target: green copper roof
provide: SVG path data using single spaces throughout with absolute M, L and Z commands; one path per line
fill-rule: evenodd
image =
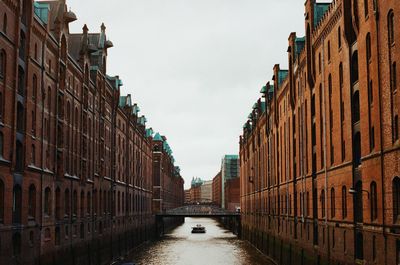
M 154 137 L 153 140 L 156 141 L 163 141 L 163 140 L 160 134 L 157 132 Z
M 151 128 L 147 129 L 146 130 L 146 137 L 151 137 L 153 134 L 153 129 Z
M 264 85 L 260 91 L 260 93 L 266 93 L 267 87 L 265 86 Z
M 41 23 L 48 24 L 49 15 L 50 5 L 46 3 L 34 2 L 34 12 L 37 17 L 43 22 Z
M 147 119 L 144 115 L 142 116 L 138 119 L 138 123 L 144 126 L 145 126 L 145 125 L 147 121 Z
M 193 187 L 197 187 L 203 185 L 204 181 L 200 178 L 193 178 L 191 182 L 191 186 Z
M 126 101 L 127 97 L 125 96 L 120 96 L 119 101 L 119 107 L 123 107 L 126 106 Z
M 137 116 L 140 111 L 140 110 L 139 106 L 135 103 L 133 106 L 132 111 L 132 113 L 136 115 Z
M 300 54 L 303 49 L 304 49 L 305 45 L 305 37 L 300 37 L 302 38 L 296 38 L 295 43 L 295 50 L 296 54 Z
M 261 101 L 261 105 L 260 103 L 261 107 L 261 112 L 264 113 L 266 109 L 266 102 L 265 101 Z
M 278 74 L 278 85 L 280 86 L 286 78 L 288 74 L 288 70 L 280 70 Z
M 327 10 L 328 10 L 331 3 L 315 3 L 314 6 L 314 27 L 316 27 L 324 15 Z

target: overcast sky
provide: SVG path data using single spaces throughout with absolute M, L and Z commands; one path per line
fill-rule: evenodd
M 148 119 L 148 126 L 166 136 L 173 150 L 177 165 L 181 167 L 186 187 L 190 187 L 190 179 L 195 176 L 208 180 L 213 178 L 220 169 L 221 159 L 224 154 L 237 154 L 239 147 L 238 141 L 244 124 L 253 104 L 257 99 L 261 88 L 272 76 L 273 65 L 279 63 L 283 69 L 287 67 L 287 45 L 290 32 L 296 31 L 300 37 L 304 35 L 304 0 L 113 0 L 67 0 L 67 4 L 79 19 L 70 25 L 71 32 L 81 32 L 84 22 L 88 25 L 90 32 L 99 32 L 102 21 L 106 24 L 108 37 L 114 44 L 114 48 L 109 50 L 108 63 L 108 74 L 118 75 L 123 79 L 122 95 L 130 93 Z

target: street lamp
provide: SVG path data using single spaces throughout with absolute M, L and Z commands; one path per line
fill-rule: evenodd
M 349 193 L 353 195 L 355 195 L 359 192 L 357 190 L 353 188 L 349 188 Z M 368 190 L 361 190 L 361 192 L 366 192 L 368 196 L 368 200 L 370 198 L 370 194 Z

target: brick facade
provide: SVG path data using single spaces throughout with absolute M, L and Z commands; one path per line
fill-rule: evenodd
M 185 196 L 183 187 L 184 181 L 181 176 L 179 167 L 175 167 L 174 162 L 174 158 L 167 141 L 166 137 L 155 134 L 153 141 L 153 213 L 159 213 L 182 206 L 184 204 Z
M 105 26 L 101 25 L 99 33 L 90 33 L 85 25 L 81 34 L 70 34 L 68 25 L 76 19 L 75 14 L 68 10 L 64 0 L 35 2 L 28 0 L 0 0 L 0 248 L 0 264 L 101 264 L 118 257 L 153 235 L 154 217 L 152 212 L 153 186 L 153 147 L 151 132 L 146 127 L 145 116 L 140 116 L 137 105 L 131 102 L 131 96 L 121 96 L 122 82 L 119 77 L 107 75 L 107 52 L 114 45 L 107 39 Z M 183 194 L 183 185 L 175 187 L 177 193 Z
M 324 264 L 329 261 L 340 264 L 352 264 L 356 263 L 397 265 L 400 261 L 400 197 L 399 160 L 400 150 L 398 116 L 398 74 L 396 64 L 400 52 L 397 44 L 400 40 L 398 28 L 400 21 L 398 2 L 391 0 L 361 1 L 336 0 L 331 3 L 317 3 L 313 0 L 307 0 L 305 6 L 305 38 L 300 38 L 294 33 L 290 34 L 288 41 L 288 70 L 282 70 L 277 64 L 273 69 L 273 81 L 268 83 L 262 90 L 263 97 L 255 104 L 244 129 L 240 142 L 241 180 L 241 202 L 243 235 L 264 252 L 282 264 Z
M 213 178 L 212 189 L 212 202 L 218 206 L 221 207 L 222 199 L 221 201 L 222 189 L 222 176 L 221 171 Z

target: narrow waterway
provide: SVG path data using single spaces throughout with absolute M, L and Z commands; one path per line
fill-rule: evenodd
M 215 220 L 206 218 L 186 218 L 185 223 L 173 230 L 158 241 L 142 247 L 129 259 L 139 265 L 262 265 L 273 265 L 264 256 L 246 242 L 238 239 L 235 235 L 225 229 Z M 205 226 L 207 232 L 204 234 L 191 234 L 191 228 L 197 224 Z

